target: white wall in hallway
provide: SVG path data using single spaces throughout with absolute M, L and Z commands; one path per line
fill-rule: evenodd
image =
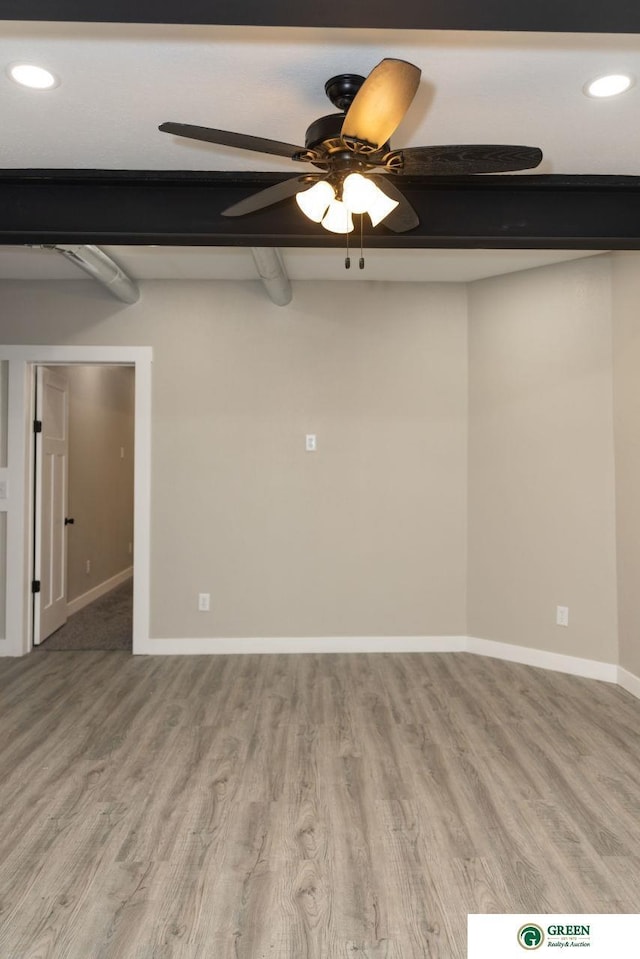
M 69 514 L 75 521 L 67 530 L 67 600 L 72 601 L 130 567 L 134 561 L 128 545 L 133 542 L 134 392 L 134 371 L 132 367 L 101 365 L 79 365 L 64 367 L 69 386 Z

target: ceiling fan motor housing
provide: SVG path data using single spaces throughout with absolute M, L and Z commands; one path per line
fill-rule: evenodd
M 355 74 L 340 74 L 329 79 L 325 84 L 325 93 L 335 107 L 343 112 L 321 117 L 312 123 L 308 128 L 305 135 L 305 148 L 309 150 L 321 148 L 321 153 L 330 155 L 345 151 L 345 144 L 341 136 L 345 117 L 357 94 L 365 81 L 365 77 Z M 389 149 L 389 143 L 376 147 L 375 152 L 385 151 Z M 361 152 L 356 148 L 350 147 L 351 152 Z M 370 148 L 362 152 L 372 152 Z
M 311 149 L 327 141 L 339 140 L 344 119 L 344 114 L 339 113 L 321 117 L 313 122 L 308 128 L 305 135 L 305 148 Z
M 324 146 L 327 154 L 332 154 L 345 151 L 345 144 L 341 136 L 345 115 L 340 113 L 322 116 L 309 126 L 305 134 L 305 148 L 309 150 Z M 390 146 L 388 142 L 375 150 L 376 154 L 389 152 Z

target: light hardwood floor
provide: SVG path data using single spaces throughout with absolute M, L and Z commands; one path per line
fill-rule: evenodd
M 469 912 L 639 912 L 640 903 L 640 702 L 613 686 L 465 654 L 135 658 L 119 652 L 42 653 L 0 663 L 2 753 L 0 760 L 0 958 L 7 959 L 462 959 L 466 954 L 466 917 Z

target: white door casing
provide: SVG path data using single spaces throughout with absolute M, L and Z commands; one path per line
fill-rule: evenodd
M 40 591 L 34 594 L 34 644 L 40 644 L 67 621 L 67 531 L 66 522 L 68 499 L 68 439 L 69 403 L 68 381 L 62 372 L 38 366 L 36 373 L 36 418 L 41 424 L 41 432 L 36 433 L 36 458 L 34 563 L 35 577 L 40 583 Z
M 5 471 L 9 494 L 3 505 L 8 515 L 7 533 L 6 640 L 0 640 L 0 656 L 20 656 L 29 652 L 33 644 L 31 581 L 33 574 L 33 460 L 32 423 L 35 413 L 32 402 L 32 374 L 37 365 L 63 365 L 96 363 L 135 366 L 135 391 L 134 568 L 133 653 L 155 652 L 149 637 L 151 498 L 151 408 L 152 348 L 146 346 L 0 345 L 0 359 L 9 361 L 8 467 Z

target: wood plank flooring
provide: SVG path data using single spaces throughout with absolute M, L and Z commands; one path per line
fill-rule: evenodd
M 465 654 L 193 657 L 132 657 L 120 652 L 40 652 L 19 660 L 0 660 L 0 959 L 448 959 L 465 959 L 468 912 L 640 912 L 640 702 L 614 686 Z

